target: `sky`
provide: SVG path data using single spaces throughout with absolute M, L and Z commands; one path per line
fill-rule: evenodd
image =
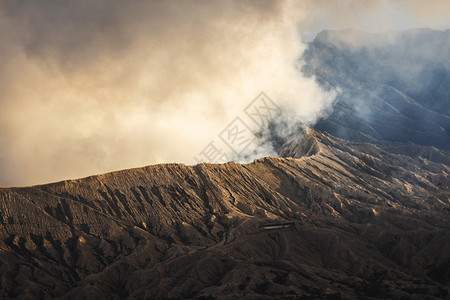
M 244 110 L 262 91 L 278 109 L 289 112 L 289 121 L 312 124 L 331 109 L 336 91 L 325 91 L 311 78 L 306 78 L 298 71 L 302 64 L 300 57 L 308 43 L 320 30 L 352 28 L 375 32 L 423 27 L 438 29 L 450 28 L 450 5 L 448 1 L 327 1 L 323 0 L 275 1 L 121 1 L 117 0 L 77 1 L 4 1 L 0 0 L 0 186 L 24 186 L 81 177 L 116 170 L 168 162 L 195 164 L 211 141 L 226 148 L 230 160 L 235 153 L 224 146 L 220 136 L 237 118 L 255 131 L 255 127 Z M 254 148 L 247 148 L 247 160 L 261 156 L 277 154 L 269 147 Z

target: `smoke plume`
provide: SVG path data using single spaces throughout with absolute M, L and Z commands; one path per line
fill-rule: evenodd
M 171 162 L 196 163 L 194 157 L 236 117 L 240 115 L 247 104 L 263 90 L 282 110 L 290 112 L 289 123 L 302 122 L 312 124 L 329 109 L 334 97 L 334 91 L 325 91 L 311 78 L 304 78 L 299 71 L 302 63 L 299 59 L 306 46 L 300 40 L 328 27 L 339 27 L 347 24 L 345 15 L 358 15 L 352 26 L 359 26 L 369 8 L 381 15 L 385 14 L 384 1 L 375 1 L 366 7 L 358 6 L 350 0 L 339 5 L 326 1 L 119 1 L 68 1 L 45 0 L 41 1 L 2 1 L 0 7 L 0 186 L 34 184 L 156 163 Z M 414 20 L 427 23 L 418 2 L 406 13 L 408 26 Z M 443 11 L 440 6 L 448 8 L 444 2 L 435 1 L 427 11 Z M 262 148 L 252 152 L 258 155 L 270 154 L 272 149 Z M 440 25 L 436 17 L 430 18 L 436 26 Z

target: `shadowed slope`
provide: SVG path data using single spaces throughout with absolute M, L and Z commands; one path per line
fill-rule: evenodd
M 450 30 L 442 31 L 421 29 L 375 34 L 350 29 L 334 31 L 328 30 L 318 34 L 314 41 L 310 43 L 304 54 L 305 64 L 303 71 L 308 75 L 314 75 L 325 88 L 331 87 L 340 90 L 331 114 L 325 117 L 315 125 L 316 129 L 328 132 L 335 136 L 351 140 L 381 143 L 390 142 L 411 142 L 416 144 L 450 150 L 450 65 L 448 59 L 450 55 Z
M 217 165 L 203 164 L 192 166 L 172 164 L 151 166 L 34 187 L 0 189 L 1 221 L 0 232 L 1 264 L 0 269 L 2 297 L 107 297 L 132 298 L 209 297 L 225 299 L 238 297 L 285 297 L 297 295 L 314 298 L 323 296 L 339 298 L 382 297 L 400 298 L 423 295 L 447 298 L 450 284 L 449 262 L 450 167 L 448 155 L 432 147 L 392 147 L 389 151 L 372 144 L 343 141 L 305 127 L 283 147 L 281 158 L 269 157 L 244 165 L 232 163 Z

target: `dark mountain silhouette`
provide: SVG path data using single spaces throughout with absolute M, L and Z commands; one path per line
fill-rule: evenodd
M 324 86 L 340 87 L 342 92 L 332 113 L 313 128 L 299 126 L 296 132 L 281 148 L 279 157 L 261 158 L 249 164 L 201 164 L 194 166 L 175 164 L 156 165 L 38 186 L 0 189 L 0 299 L 97 299 L 175 299 L 186 298 L 209 299 L 450 299 L 450 157 L 446 143 L 448 136 L 446 84 L 435 89 L 436 98 L 431 99 L 429 87 L 448 77 L 438 76 L 416 94 L 402 80 L 388 74 L 391 66 L 369 56 L 366 63 L 333 42 L 349 35 L 345 32 L 321 32 L 305 54 L 308 58 L 304 71 L 316 76 Z M 427 38 L 436 43 L 446 33 L 420 30 L 398 34 L 412 39 Z M 374 41 L 388 58 L 396 48 Z M 382 39 L 364 33 L 352 32 L 359 39 Z M 359 68 L 380 70 L 380 75 Z M 362 113 L 366 106 L 370 108 L 367 114 Z

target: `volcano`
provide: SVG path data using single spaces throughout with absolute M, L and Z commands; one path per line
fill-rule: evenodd
M 449 64 L 449 31 L 416 30 L 394 33 L 388 44 L 378 35 L 349 30 L 321 32 L 304 53 L 306 63 L 302 72 L 316 78 L 324 87 L 341 90 L 332 112 L 313 126 L 299 125 L 295 132 L 282 146 L 278 157 L 261 158 L 250 163 L 200 164 L 193 166 L 178 164 L 155 165 L 44 185 L 0 189 L 0 294 L 2 299 L 92 299 L 96 298 L 115 299 L 342 299 L 441 299 L 450 297 L 450 156 Z M 421 85 L 408 85 L 405 67 L 423 65 L 416 79 L 427 78 Z M 407 46 L 420 44 L 445 54 L 432 56 L 428 50 Z M 354 47 L 353 39 L 365 40 L 364 47 Z

